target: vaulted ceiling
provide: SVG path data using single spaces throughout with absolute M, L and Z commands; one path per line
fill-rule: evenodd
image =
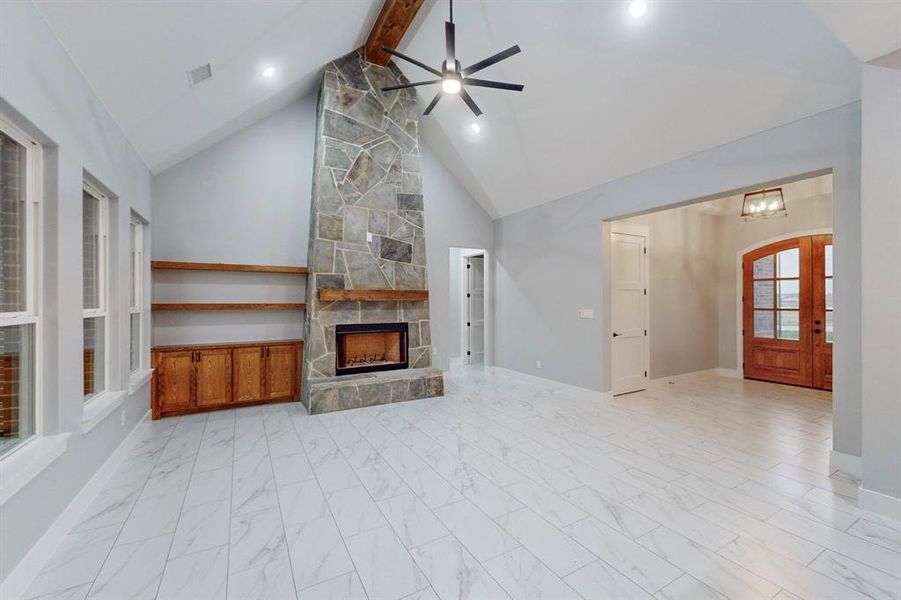
M 458 98 L 445 98 L 423 124 L 429 144 L 492 216 L 506 215 L 858 99 L 861 58 L 879 50 L 861 47 L 860 32 L 832 32 L 858 12 L 872 20 L 886 2 L 846 1 L 840 15 L 829 6 L 837 2 L 681 1 L 649 0 L 645 18 L 630 18 L 627 1 L 471 1 L 456 2 L 457 53 L 464 66 L 518 42 L 524 52 L 483 72 L 478 76 L 527 84 L 523 94 L 485 90 L 471 92 L 485 113 L 480 119 L 481 135 L 471 132 L 472 115 Z M 206 0 L 202 2 L 115 2 L 107 0 L 36 0 L 43 14 L 108 109 L 153 171 L 160 171 L 314 89 L 322 64 L 361 45 L 380 7 L 380 0 Z M 448 17 L 446 0 L 430 0 L 424 5 L 399 49 L 432 65 L 444 57 L 443 22 Z M 187 85 L 184 71 L 209 61 L 214 78 L 193 88 Z M 399 65 L 413 81 L 428 75 L 412 65 Z M 278 67 L 276 78 L 263 79 L 259 72 L 268 63 Z M 893 7 L 881 11 L 884 19 L 893 19 Z M 423 88 L 421 96 L 427 103 L 434 91 Z
M 43 15 L 113 117 L 152 171 L 158 172 L 316 89 L 323 64 L 363 44 L 381 3 L 376 0 L 130 0 L 35 0 Z M 185 71 L 210 63 L 214 77 L 194 87 L 189 86 Z M 275 77 L 265 78 L 259 74 L 268 64 L 277 67 Z
M 477 90 L 470 92 L 486 114 L 479 119 L 483 133 L 475 137 L 467 128 L 474 118 L 460 101 L 440 102 L 432 117 L 468 172 L 457 173 L 492 215 L 501 216 L 563 197 L 612 180 L 859 99 L 860 61 L 802 4 L 793 2 L 690 1 L 650 3 L 644 19 L 631 18 L 627 2 L 493 2 L 459 3 L 455 11 L 458 55 L 464 65 L 518 42 L 524 52 L 479 74 L 483 78 L 526 83 L 523 94 Z M 433 64 L 443 54 L 442 23 L 447 18 L 445 2 L 438 2 L 403 51 Z M 416 66 L 399 65 L 411 78 L 424 79 Z M 422 97 L 430 99 L 430 91 L 419 91 Z

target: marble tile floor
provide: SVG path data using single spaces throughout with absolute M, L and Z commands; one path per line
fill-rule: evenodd
M 829 393 L 700 374 L 655 381 L 647 391 L 608 400 L 592 392 L 498 369 L 457 369 L 447 377 L 447 396 L 310 417 L 294 403 L 143 422 L 138 440 L 118 470 L 31 585 L 26 598 L 81 600 L 182 599 L 198 600 L 427 599 L 781 599 L 901 599 L 901 524 L 858 508 L 856 482 L 829 469 L 831 406 Z

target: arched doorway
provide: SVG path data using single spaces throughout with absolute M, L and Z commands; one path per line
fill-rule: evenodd
M 743 255 L 743 313 L 744 377 L 823 389 L 832 389 L 833 310 L 832 297 L 832 235 L 815 235 L 782 240 L 754 250 Z

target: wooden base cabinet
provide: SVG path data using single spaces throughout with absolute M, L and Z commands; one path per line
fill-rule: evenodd
M 300 395 L 300 372 L 302 361 L 303 342 L 298 340 L 276 342 L 155 347 L 152 353 L 153 378 L 152 399 L 153 418 L 270 402 L 297 401 Z

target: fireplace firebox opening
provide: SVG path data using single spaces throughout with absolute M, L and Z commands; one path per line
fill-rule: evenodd
M 408 368 L 408 323 L 389 323 L 387 324 L 357 324 L 336 326 L 336 375 L 342 375 Z

